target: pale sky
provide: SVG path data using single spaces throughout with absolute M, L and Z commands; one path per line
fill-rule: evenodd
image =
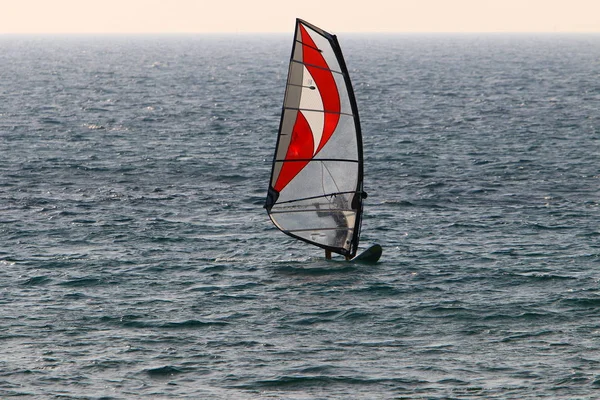
M 184 33 L 233 32 L 291 32 L 296 17 L 302 18 L 333 33 L 348 32 L 600 32 L 600 0 L 0 0 L 0 34 L 46 33 Z

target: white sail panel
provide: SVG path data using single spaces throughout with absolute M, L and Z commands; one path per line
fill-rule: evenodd
M 313 78 L 308 69 L 304 66 L 304 80 L 307 86 L 303 87 L 299 105 L 299 109 L 304 111 L 302 112 L 306 118 L 313 136 L 313 154 L 317 152 L 318 146 L 321 140 L 324 126 L 325 118 L 323 102 L 320 91 L 317 86 L 315 86 Z M 319 112 L 303 112 L 306 110 L 313 110 Z
M 323 57 L 326 61 L 330 70 L 333 72 L 341 73 L 342 70 L 339 64 L 336 56 L 335 51 L 329 39 L 333 35 L 325 34 L 328 36 L 324 36 L 317 31 L 308 26 L 304 23 L 303 27 L 308 33 Z M 325 33 L 324 31 L 320 30 L 318 31 Z

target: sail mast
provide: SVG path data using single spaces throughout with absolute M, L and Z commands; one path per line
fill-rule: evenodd
M 355 226 L 352 246 L 353 250 L 351 257 L 355 256 L 358 247 L 362 222 L 363 206 L 363 199 L 367 197 L 367 193 L 364 192 L 363 183 L 364 166 L 363 157 L 363 150 L 362 133 L 358 109 L 353 87 L 348 70 L 337 39 L 337 35 L 333 35 L 333 40 L 335 44 L 334 49 L 344 77 L 354 120 L 357 140 L 356 143 L 359 162 L 358 165 L 358 175 L 356 191 L 356 205 L 358 211 Z

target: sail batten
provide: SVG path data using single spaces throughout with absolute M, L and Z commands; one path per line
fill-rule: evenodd
M 271 214 L 286 213 L 296 213 L 309 212 L 313 212 L 312 208 L 309 210 L 301 209 L 299 210 L 279 210 L 281 211 L 273 210 L 272 209 Z M 333 211 L 337 212 L 342 211 L 347 212 L 351 212 L 354 210 L 350 209 L 331 209 L 328 211 Z M 345 228 L 334 228 L 337 229 L 347 229 Z
M 295 40 L 295 42 L 303 46 L 309 47 L 320 52 L 322 52 L 323 51 L 319 48 L 311 45 L 307 43 L 303 42 L 299 40 Z
M 284 233 L 291 232 L 289 233 L 298 232 L 312 232 L 316 230 L 321 231 L 338 231 L 343 230 L 345 229 L 340 227 L 338 228 L 317 228 L 313 229 L 309 228 L 300 229 L 290 230 L 285 230 L 283 231 Z
M 337 38 L 333 35 L 298 18 L 291 54 L 280 123 L 267 198 L 265 206 L 274 225 L 283 232 L 295 238 L 340 254 L 351 257 L 356 254 L 362 217 L 363 183 L 363 169 L 362 140 L 356 102 L 348 73 Z
M 347 162 L 356 163 L 360 162 L 358 160 L 346 159 L 323 158 L 314 158 L 312 159 L 299 159 L 289 160 L 285 159 L 275 160 L 275 162 L 305 162 L 309 161 L 310 162 L 324 161 L 343 162 Z
M 324 110 L 311 109 L 303 108 L 283 107 L 286 110 L 306 111 L 309 112 L 328 113 L 343 115 L 350 116 L 354 116 L 353 114 L 342 112 L 335 112 Z
M 307 63 L 301 61 L 295 60 L 291 60 L 291 62 L 301 65 L 306 66 L 312 67 L 323 70 L 330 71 L 330 72 L 338 74 L 343 75 L 343 72 L 338 70 L 336 70 L 321 66 L 313 64 Z
M 308 197 L 295 199 L 293 200 L 282 201 L 278 201 L 277 204 L 280 205 L 289 203 L 298 202 L 315 199 L 322 198 L 328 198 L 334 196 L 332 195 L 341 194 L 359 194 L 359 195 L 364 192 L 361 192 L 352 191 L 350 192 L 338 192 L 334 193 L 324 194 L 321 195 Z

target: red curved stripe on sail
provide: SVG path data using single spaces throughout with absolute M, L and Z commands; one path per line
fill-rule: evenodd
M 303 60 L 313 78 L 315 86 L 319 89 L 324 109 L 324 122 L 322 136 L 317 148 L 314 152 L 314 136 L 306 117 L 299 110 L 294 126 L 290 143 L 284 160 L 304 159 L 309 160 L 323 148 L 334 132 L 339 121 L 341 108 L 337 85 L 327 63 L 304 26 L 300 24 L 301 36 L 303 44 Z M 274 187 L 276 191 L 280 192 L 308 163 L 308 161 L 299 161 L 297 162 L 284 162 Z
M 303 159 L 308 160 L 313 157 L 314 139 L 312 131 L 308 122 L 303 114 L 299 111 L 293 128 L 290 143 L 284 160 L 292 160 Z M 275 191 L 279 192 L 307 165 L 309 161 L 298 161 L 296 162 L 284 162 L 274 187 Z
M 335 80 L 326 61 L 303 25 L 300 25 L 302 41 L 305 45 L 303 47 L 303 60 L 306 66 L 313 78 L 321 96 L 325 113 L 324 118 L 324 125 L 321 139 L 315 154 L 319 152 L 331 137 L 336 128 L 339 121 L 341 108 L 338 90 Z

